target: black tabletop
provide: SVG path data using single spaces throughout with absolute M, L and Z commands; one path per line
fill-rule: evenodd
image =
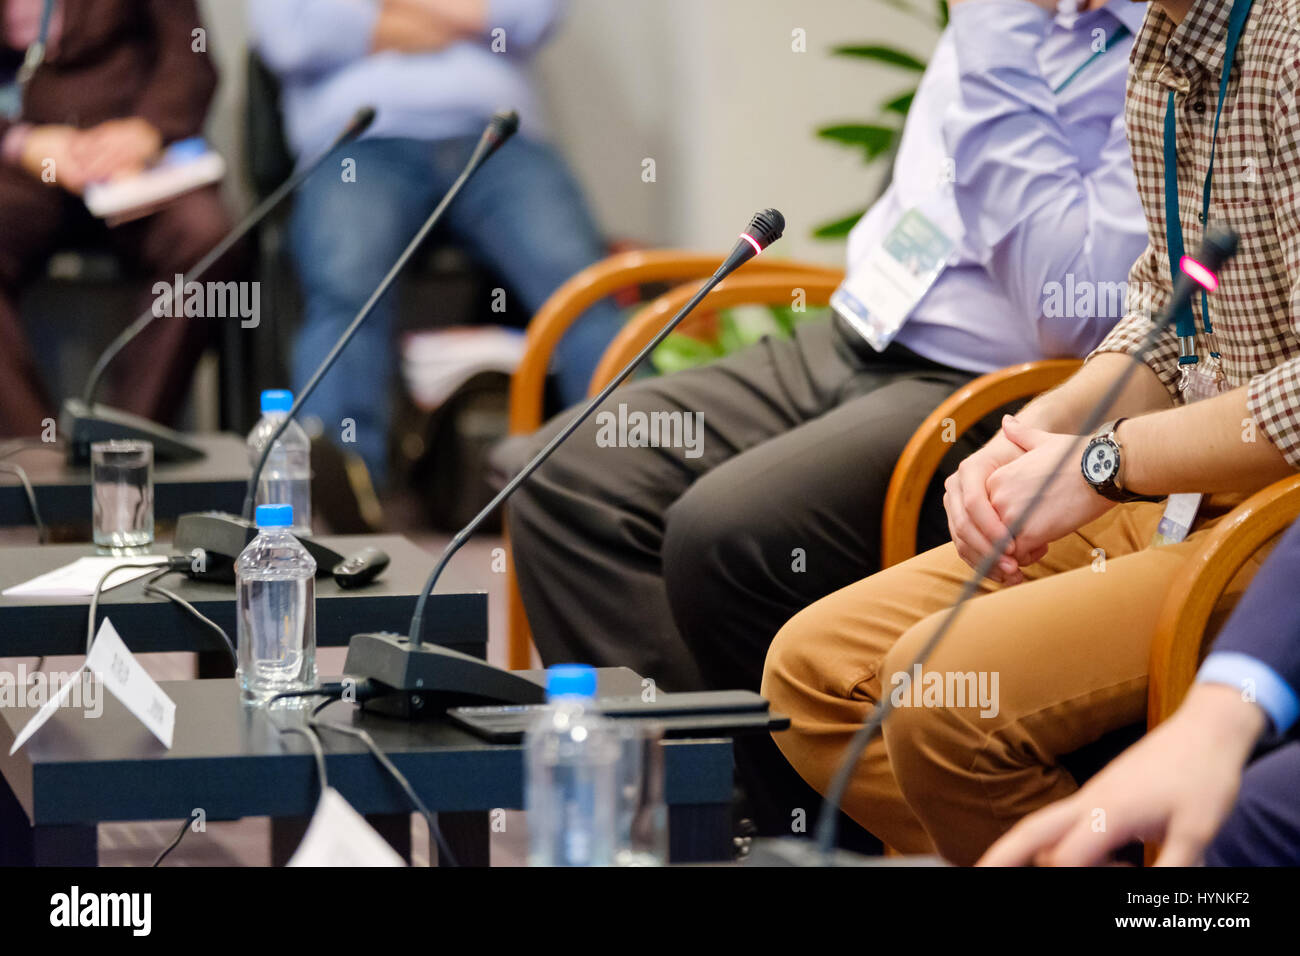
M 315 580 L 317 646 L 343 646 L 354 633 L 370 631 L 406 632 L 414 605 L 434 560 L 431 555 L 400 535 L 321 536 L 321 541 L 345 556 L 371 545 L 387 552 L 392 562 L 378 579 L 361 589 L 343 590 L 328 575 Z M 172 651 L 213 651 L 221 649 L 220 638 L 167 599 L 142 594 L 143 578 L 105 592 L 101 599 L 102 616 L 109 616 L 128 647 L 137 653 Z M 33 598 L 0 596 L 0 657 L 84 654 L 88 598 Z M 432 641 L 481 657 L 487 641 L 487 600 L 485 592 L 435 594 L 426 613 L 428 638 Z M 90 543 L 0 548 L 0 591 L 96 552 Z M 158 582 L 194 605 L 235 637 L 234 585 L 193 580 L 182 574 L 171 574 Z M 158 546 L 154 552 L 165 555 L 166 549 Z
M 15 755 L 7 755 L 12 742 L 36 708 L 0 707 L 0 770 L 33 825 L 79 824 L 102 821 L 182 818 L 201 807 L 210 820 L 251 816 L 293 817 L 311 814 L 318 794 L 315 765 L 308 742 L 301 735 L 279 732 L 277 724 L 301 720 L 303 713 L 244 708 L 234 680 L 165 681 L 161 686 L 177 705 L 174 744 L 169 751 L 110 695 L 99 718 L 87 719 L 80 710 L 62 709 Z M 404 774 L 433 811 L 467 811 L 523 807 L 521 744 L 488 744 L 442 719 L 413 722 L 363 712 L 341 701 L 321 712 L 324 721 L 364 727 Z M 665 795 L 668 805 L 727 804 L 732 796 L 732 751 L 730 739 L 665 741 Z M 362 813 L 408 813 L 410 803 L 361 743 L 349 735 L 322 731 L 329 781 Z M 639 694 L 641 677 L 625 667 L 599 670 L 600 695 Z M 544 671 L 526 673 L 540 684 Z
M 195 511 L 214 510 L 239 511 L 250 469 L 245 438 L 233 434 L 215 433 L 186 436 L 207 453 L 203 459 L 180 463 L 154 463 L 155 518 L 164 519 Z M 31 447 L 4 459 L 23 468 L 34 488 L 42 519 L 48 523 L 89 523 L 91 519 L 90 469 L 88 465 L 70 466 L 61 447 Z M 16 475 L 0 471 L 0 527 L 34 524 L 24 490 Z

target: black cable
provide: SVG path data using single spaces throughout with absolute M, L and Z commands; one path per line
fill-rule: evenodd
M 170 853 L 178 847 L 192 823 L 191 819 L 187 817 L 171 843 L 157 856 L 151 865 L 154 869 L 160 866 L 160 865 Z
M 976 592 L 995 564 L 1012 544 L 1045 497 L 1045 492 L 1064 466 L 1079 453 L 1073 444 L 1039 484 L 1023 512 L 1009 527 L 1005 535 L 984 555 L 974 573 L 967 581 L 957 600 L 905 670 L 906 689 L 918 666 L 923 666 L 953 624 L 964 605 Z M 839 808 L 860 758 L 886 718 L 893 710 L 893 695 L 882 695 L 883 699 L 874 707 L 871 715 L 851 739 L 824 797 L 816 829 L 817 847 L 824 861 L 831 859 L 837 835 Z M 1079 428 L 1079 443 L 1083 444 L 1101 422 L 1139 367 L 1145 367 L 1142 359 L 1154 345 L 1166 327 L 1163 322 L 1155 322 L 1136 352 L 1130 353 L 1133 361 L 1115 381 Z
M 15 475 L 22 484 L 38 534 L 38 542 L 43 545 L 48 542 L 48 532 L 41 517 L 34 489 L 26 472 L 21 466 L 13 463 L 0 461 L 0 471 L 4 471 Z
M 417 810 L 423 816 L 438 847 L 440 866 L 443 862 L 452 867 L 458 866 L 456 859 L 445 839 L 435 816 L 427 807 L 405 776 L 379 747 L 368 733 L 362 729 L 326 722 L 314 716 L 330 702 L 326 702 L 317 708 L 308 722 L 310 726 L 332 730 L 352 736 L 360 740 L 400 786 Z
M 88 611 L 86 647 L 86 655 L 89 656 L 94 640 L 96 619 L 98 606 L 103 587 L 109 577 L 123 569 L 155 569 L 164 567 L 170 569 L 174 567 L 176 561 L 181 561 L 188 567 L 188 557 L 163 558 L 146 563 L 118 564 L 106 571 L 98 580 L 92 593 Z
M 328 786 L 328 780 L 323 743 L 310 720 L 303 726 L 285 726 L 276 728 L 282 733 L 295 733 L 306 737 L 312 748 L 319 780 L 320 789 L 322 794 Z
M 201 612 L 191 603 L 174 592 L 157 584 L 157 580 L 176 569 L 170 567 L 163 567 L 156 573 L 146 577 L 142 590 L 144 594 L 164 597 L 176 604 L 219 636 L 234 665 L 238 668 L 238 659 L 235 645 L 228 634 L 217 624 Z
M 323 704 L 331 704 L 334 700 L 341 699 L 347 688 L 345 682 L 332 682 L 315 687 L 306 689 L 278 692 L 268 699 L 268 705 L 282 699 L 316 696 L 324 696 L 328 698 Z M 368 681 L 363 681 L 356 684 L 368 684 Z

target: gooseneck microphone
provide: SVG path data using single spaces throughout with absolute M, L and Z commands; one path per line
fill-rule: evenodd
M 186 553 L 198 548 L 218 561 L 204 572 L 207 576 L 227 577 L 226 564 L 234 559 L 252 537 L 252 520 L 258 484 L 271 450 L 376 306 L 468 181 L 496 150 L 517 131 L 519 123 L 517 112 L 500 111 L 492 117 L 464 169 L 386 274 L 297 395 L 289 410 L 267 440 L 249 477 L 240 516 L 211 513 L 184 515 L 178 520 L 174 542 L 177 549 Z M 307 536 L 301 540 L 316 560 L 321 574 L 341 561 L 342 557 Z
M 95 398 L 104 375 L 115 358 L 156 319 L 152 306 L 119 333 L 101 354 L 89 374 L 79 402 L 70 398 L 64 404 L 60 431 L 69 435 L 69 454 L 77 461 L 88 460 L 88 447 L 91 442 L 118 437 L 137 437 L 155 440 L 156 457 L 163 460 L 201 457 L 203 453 L 174 432 L 140 417 L 94 405 Z M 251 211 L 214 247 L 183 275 L 180 284 L 196 280 L 203 275 L 302 184 L 334 150 L 360 137 L 372 124 L 377 114 L 374 107 L 364 106 L 358 111 L 330 145 L 309 162 L 299 168 Z
M 496 150 L 517 131 L 519 124 L 518 113 L 511 110 L 497 112 L 491 119 L 474 151 L 463 170 L 329 352 L 297 395 L 289 411 L 269 438 L 250 476 L 241 515 L 246 520 L 252 520 L 257 487 L 261 472 L 275 443 L 346 347 L 415 253 L 468 181 Z
M 422 644 L 423 614 L 427 599 L 450 558 L 459 550 L 486 518 L 544 463 L 550 456 L 685 318 L 694 310 L 707 294 L 727 276 L 781 237 L 785 226 L 784 218 L 779 211 L 769 208 L 756 214 L 728 257 L 685 305 L 617 374 L 600 392 L 589 401 L 497 494 L 449 543 L 425 584 L 412 617 L 409 638 L 416 649 Z
M 1091 435 L 1106 417 L 1146 355 L 1181 310 L 1190 305 L 1194 294 L 1218 290 L 1218 271 L 1237 251 L 1238 235 L 1230 229 L 1208 229 L 1196 257 L 1184 256 L 1168 303 L 1154 320 L 1151 329 L 1136 351 L 1130 354 L 1133 360 L 1117 378 L 1078 429 L 1081 436 Z M 954 603 L 931 636 L 904 670 L 904 691 L 910 685 L 911 675 L 928 660 L 952 626 L 965 603 L 978 591 L 980 584 L 1019 535 L 1045 498 L 1045 492 L 1053 479 L 1079 452 L 1073 444 L 1040 482 L 1020 516 L 1009 526 L 1004 537 L 986 553 Z M 832 861 L 838 826 L 838 811 L 861 756 L 893 709 L 893 695 L 884 695 L 851 740 L 825 794 L 816 829 L 818 862 L 825 864 Z
M 427 601 L 449 561 L 495 509 L 508 499 L 574 432 L 724 278 L 780 238 L 785 226 L 784 216 L 773 208 L 756 214 L 725 261 L 671 320 L 500 490 L 485 507 L 458 532 L 443 551 L 422 590 L 413 613 L 408 636 L 389 634 L 359 634 L 352 637 L 344 670 L 350 677 L 368 679 L 379 691 L 379 697 L 366 705 L 371 709 L 408 717 L 437 711 L 429 702 L 435 697 L 445 704 L 459 700 L 524 704 L 540 702 L 545 697 L 539 685 L 467 655 L 440 646 L 423 644 L 424 616 Z

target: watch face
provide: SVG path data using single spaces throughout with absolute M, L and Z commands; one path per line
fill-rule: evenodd
M 1115 449 L 1109 442 L 1099 440 L 1091 443 L 1086 450 L 1083 459 L 1082 466 L 1086 479 L 1095 485 L 1099 485 L 1114 478 L 1118 470 L 1119 459 Z

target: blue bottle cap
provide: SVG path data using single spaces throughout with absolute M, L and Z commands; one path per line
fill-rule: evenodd
M 194 160 L 203 156 L 209 151 L 208 145 L 203 137 L 191 137 L 186 139 L 179 140 L 171 144 L 165 152 L 165 160 L 172 164 L 178 164 Z
M 293 402 L 293 395 L 291 391 L 283 389 L 269 389 L 261 392 L 261 413 L 276 412 L 287 412 L 291 409 Z
M 597 684 L 596 670 L 590 666 L 579 664 L 553 665 L 547 672 L 547 695 L 549 699 L 567 696 L 574 696 L 586 698 L 594 698 Z
M 259 529 L 264 528 L 288 528 L 293 526 L 293 506 L 288 504 L 265 504 L 256 506 L 255 519 L 256 525 Z

